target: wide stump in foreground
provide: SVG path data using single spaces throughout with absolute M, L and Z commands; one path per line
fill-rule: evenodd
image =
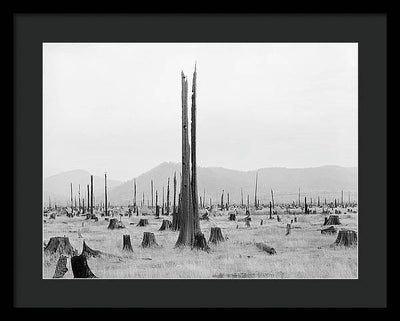
M 158 245 L 156 242 L 154 233 L 148 232 L 144 232 L 143 237 L 142 244 L 140 245 L 144 248 L 153 247 L 158 247 Z
M 109 221 L 108 229 L 118 229 L 125 228 L 124 224 L 120 221 L 118 221 L 118 220 L 114 218 Z
M 74 250 L 72 246 L 69 241 L 69 237 L 51 237 L 44 251 L 47 254 L 65 254 L 69 256 L 71 256 L 74 254 Z
M 355 231 L 351 230 L 340 230 L 336 240 L 334 244 L 332 245 L 341 246 L 352 246 L 357 245 L 357 234 Z
M 194 240 L 192 248 L 200 250 L 204 250 L 204 251 L 208 252 L 210 249 L 203 234 L 204 233 L 199 232 L 194 234 Z
M 67 257 L 63 255 L 61 255 L 58 260 L 53 278 L 62 278 L 68 270 L 67 266 L 66 268 L 67 262 Z
M 255 244 L 257 248 L 268 253 L 268 254 L 272 255 L 276 254 L 276 250 L 273 248 L 263 243 L 257 243 Z
M 209 242 L 214 244 L 218 244 L 220 242 L 224 241 L 224 239 L 222 235 L 221 229 L 218 227 L 211 227 L 211 231 L 209 239 Z
M 148 225 L 149 223 L 148 224 L 148 219 L 140 219 L 140 220 L 137 225 L 137 226 L 141 226 L 143 227 Z
M 123 251 L 133 252 L 132 246 L 131 244 L 130 235 L 123 235 Z
M 80 256 L 73 256 L 71 259 L 71 264 L 74 277 L 75 278 L 97 278 L 92 272 L 88 266 L 86 257 L 82 255 L 78 255 Z
M 324 224 L 322 225 L 341 225 L 339 218 L 339 216 L 337 215 L 330 215 L 329 218 L 325 218 Z
M 163 220 L 162 223 L 161 227 L 160 227 L 159 231 L 170 230 L 172 229 L 172 225 L 171 221 L 167 220 Z
M 103 254 L 102 253 L 101 251 L 91 249 L 85 242 L 84 240 L 83 243 L 83 249 L 81 255 L 86 257 L 99 257 Z

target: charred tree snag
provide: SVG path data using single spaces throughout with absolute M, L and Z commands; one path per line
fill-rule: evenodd
M 107 175 L 105 172 L 105 204 L 104 202 L 105 210 L 105 216 L 108 216 L 107 207 Z
M 340 230 L 338 234 L 337 238 L 334 244 L 334 245 L 341 246 L 352 246 L 357 244 L 357 234 L 355 231 L 351 230 Z
M 82 251 L 81 256 L 83 256 L 87 258 L 90 257 L 95 257 L 93 258 L 99 257 L 103 254 L 102 253 L 101 251 L 91 249 L 90 247 L 86 245 L 85 241 L 83 241 L 83 247 Z
M 188 113 L 187 102 L 188 86 L 186 77 L 183 72 L 181 72 L 182 94 L 182 172 L 181 193 L 180 216 L 180 231 L 176 245 L 177 246 L 193 245 L 194 235 L 193 204 L 191 200 L 190 177 L 190 148 L 188 134 Z
M 309 210 L 308 209 L 306 197 L 305 198 L 305 214 L 309 214 Z
M 243 188 L 241 188 L 241 207 L 243 207 L 244 206 L 243 201 Z
M 273 248 L 263 243 L 257 243 L 255 244 L 257 248 L 268 253 L 268 254 L 272 255 L 276 254 L 276 250 Z
M 341 225 L 339 218 L 339 216 L 337 215 L 330 215 L 328 219 L 325 216 L 325 220 L 324 225 Z
M 136 187 L 136 178 L 134 178 L 134 193 L 133 197 L 134 195 L 133 202 L 133 212 L 137 211 L 136 210 L 136 205 L 137 207 L 136 200 L 136 196 L 137 192 Z
M 123 235 L 123 251 L 132 252 L 133 252 L 132 246 L 131 244 L 130 235 Z
M 260 224 L 262 227 L 263 223 L 263 220 L 261 219 Z
M 144 248 L 153 247 L 158 247 L 158 245 L 156 242 L 154 234 L 155 233 L 145 232 L 144 231 L 143 238 L 141 246 Z
M 69 237 L 51 237 L 44 251 L 47 254 L 65 254 L 69 256 L 73 256 L 73 248 L 69 241 Z
M 170 179 L 168 176 L 167 189 L 167 198 L 166 211 L 166 215 L 168 216 L 170 212 Z
M 223 204 L 224 200 L 224 190 L 222 190 L 221 201 L 221 210 L 225 209 L 224 208 L 224 202 Z
M 209 246 L 208 246 L 205 238 L 202 232 L 197 232 L 194 237 L 194 242 L 192 248 L 199 250 L 203 250 L 207 252 L 210 250 Z
M 93 205 L 94 207 L 93 200 L 93 175 L 91 175 L 90 193 L 91 201 L 90 210 L 90 214 L 93 215 Z
M 92 272 L 88 266 L 86 257 L 82 255 L 78 255 L 80 256 L 73 256 L 71 259 L 71 264 L 74 277 L 75 278 L 97 278 Z
M 221 229 L 218 227 L 211 227 L 211 231 L 209 239 L 208 243 L 209 242 L 214 244 L 218 244 L 220 242 L 224 241 L 224 239 L 222 235 Z
M 163 219 L 162 224 L 159 230 L 160 231 L 168 230 L 172 229 L 172 223 L 168 220 L 164 220 Z
M 73 196 L 72 187 L 72 183 L 70 183 L 70 197 L 71 207 L 71 211 L 73 208 Z
M 176 214 L 176 172 L 174 172 L 173 185 L 173 209 L 172 211 L 173 219 Z
M 137 225 L 138 226 L 139 226 L 143 227 L 148 225 L 148 219 L 140 219 L 140 220 Z
M 62 278 L 68 270 L 67 266 L 66 268 L 67 261 L 67 257 L 63 255 L 61 255 L 58 260 L 53 278 Z
M 258 208 L 257 196 L 257 192 L 258 176 L 258 171 L 256 174 L 255 189 L 255 194 L 254 205 L 257 210 Z
M 327 228 L 321 230 L 321 234 L 335 234 L 337 231 L 335 227 L 333 226 L 331 226 Z
M 232 221 L 236 221 L 236 214 L 235 213 L 231 213 L 229 216 L 229 220 Z
M 118 229 L 125 228 L 124 224 L 120 221 L 119 222 L 116 218 L 112 218 L 112 220 L 111 218 L 109 222 L 108 229 L 114 230 L 112 229 Z
M 273 219 L 272 216 L 272 204 L 270 200 L 269 205 L 269 219 Z
M 284 235 L 289 235 L 291 231 L 291 225 L 289 222 L 286 227 L 286 234 Z
M 155 193 L 156 209 L 156 217 L 159 217 L 159 213 L 158 198 L 158 193 L 157 189 Z
M 153 208 L 153 180 L 151 180 L 151 208 Z M 157 191 L 156 192 L 157 194 Z

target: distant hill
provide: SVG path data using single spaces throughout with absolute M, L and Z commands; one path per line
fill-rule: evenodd
M 73 183 L 73 193 L 76 197 L 78 203 L 78 187 L 80 183 L 81 197 L 87 198 L 87 184 L 90 184 L 90 172 L 83 170 L 74 170 L 72 171 L 64 172 L 44 179 L 43 186 L 43 200 L 47 206 L 49 195 L 52 202 L 56 201 L 59 205 L 65 205 L 66 202 L 70 203 L 70 183 Z M 93 176 L 93 180 L 94 194 L 95 198 L 103 199 L 104 191 L 104 177 L 97 176 Z M 123 183 L 120 181 L 107 178 L 107 184 L 110 189 Z
M 199 196 L 203 197 L 204 189 L 206 193 L 206 204 L 212 197 L 212 202 L 220 202 L 222 190 L 226 193 L 230 193 L 230 202 L 241 202 L 241 188 L 243 188 L 244 203 L 249 195 L 250 203 L 254 204 L 254 193 L 256 172 L 258 172 L 258 197 L 261 202 L 269 202 L 271 197 L 270 190 L 273 189 L 275 202 L 289 202 L 298 200 L 298 189 L 301 188 L 301 201 L 306 196 L 315 200 L 319 195 L 322 203 L 326 197 L 328 202 L 335 198 L 340 199 L 342 189 L 344 193 L 344 201 L 348 200 L 349 193 L 353 201 L 357 196 L 357 183 L 358 179 L 356 167 L 323 166 L 312 168 L 266 168 L 250 171 L 244 171 L 232 170 L 219 167 L 198 167 L 198 184 Z M 137 177 L 137 198 L 139 203 L 145 193 L 145 203 L 151 202 L 151 188 L 150 181 L 154 180 L 154 188 L 158 190 L 160 204 L 162 201 L 162 189 L 164 185 L 165 201 L 166 199 L 167 178 L 170 177 L 171 201 L 172 199 L 173 177 L 175 171 L 177 173 L 178 189 L 179 185 L 181 167 L 180 163 L 165 162 Z M 133 195 L 133 179 L 112 188 L 109 192 L 109 198 L 112 203 L 119 204 L 125 204 L 132 203 Z

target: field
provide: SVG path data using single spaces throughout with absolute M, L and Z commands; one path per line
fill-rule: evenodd
M 259 214 L 252 215 L 251 227 L 246 227 L 244 221 L 228 221 L 228 212 L 218 212 L 211 214 L 209 221 L 201 220 L 201 229 L 208 241 L 211 227 L 220 226 L 223 235 L 227 239 L 217 245 L 209 244 L 211 249 L 209 253 L 188 248 L 174 248 L 179 231 L 159 231 L 163 218 L 171 220 L 171 216 L 162 217 L 158 219 L 151 215 L 142 216 L 122 217 L 125 228 L 117 230 L 107 230 L 108 223 L 103 216 L 96 222 L 92 220 L 86 220 L 84 216 L 76 216 L 71 218 L 64 216 L 58 216 L 54 219 L 44 218 L 43 239 L 47 243 L 52 236 L 67 236 L 72 246 L 81 253 L 84 239 L 89 248 L 111 254 L 98 258 L 88 258 L 88 264 L 93 273 L 99 278 L 114 279 L 137 278 L 293 278 L 311 279 L 316 278 L 358 278 L 358 247 L 331 246 L 338 235 L 322 235 L 320 231 L 326 214 L 296 215 L 298 221 L 292 224 L 291 234 L 286 235 L 286 225 L 294 218 L 293 214 L 279 214 L 282 222 L 270 218 L 266 211 Z M 43 254 L 43 278 L 53 278 L 58 256 Z M 357 231 L 358 224 L 357 213 L 339 214 L 341 224 L 338 229 L 347 228 Z M 141 248 L 143 232 L 153 232 L 159 248 Z M 133 253 L 127 253 L 122 250 L 123 234 L 130 234 Z M 260 250 L 255 246 L 255 242 L 263 242 L 275 249 L 277 253 L 274 256 Z M 69 259 L 67 265 L 68 271 L 64 276 L 67 280 L 74 277 Z M 148 219 L 149 225 L 142 227 L 136 226 L 140 218 Z M 238 219 L 244 218 L 244 215 L 238 215 Z M 78 234 L 79 229 L 82 239 Z

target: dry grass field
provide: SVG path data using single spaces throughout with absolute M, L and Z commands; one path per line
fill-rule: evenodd
M 247 228 L 244 221 L 228 221 L 228 212 L 219 212 L 210 215 L 210 221 L 201 221 L 201 229 L 208 241 L 211 227 L 220 226 L 223 236 L 228 239 L 217 245 L 209 244 L 211 249 L 209 253 L 188 248 L 180 249 L 174 248 L 179 232 L 169 231 L 158 231 L 163 220 L 150 215 L 143 217 L 149 220 L 149 225 L 144 227 L 136 226 L 141 216 L 122 217 L 125 228 L 117 230 L 107 230 L 108 222 L 101 216 L 97 222 L 86 220 L 84 216 L 69 218 L 65 216 L 58 216 L 54 219 L 45 218 L 43 230 L 43 238 L 46 243 L 54 236 L 68 236 L 72 246 L 81 253 L 84 239 L 89 247 L 110 254 L 109 256 L 88 259 L 88 265 L 96 276 L 103 279 L 148 278 L 296 278 L 307 279 L 322 278 L 353 279 L 358 277 L 358 247 L 331 246 L 338 235 L 322 235 L 320 231 L 326 215 L 321 214 L 297 215 L 297 223 L 293 223 L 291 233 L 286 236 L 286 226 L 295 215 L 279 214 L 282 222 L 277 222 L 276 215 L 271 221 L 266 210 L 251 215 L 251 226 Z M 358 231 L 358 213 L 339 214 L 342 225 L 337 226 L 338 229 L 347 228 Z M 58 257 L 43 254 L 43 278 L 52 278 Z M 141 248 L 143 232 L 151 232 L 155 235 L 159 248 Z M 263 242 L 275 249 L 277 253 L 273 256 L 261 251 L 255 246 L 255 242 Z M 133 253 L 122 252 L 123 234 L 130 234 Z M 69 258 L 67 265 L 68 270 L 63 279 L 72 279 L 73 275 Z M 83 238 L 78 238 L 79 229 Z M 172 220 L 171 215 L 163 218 Z M 243 218 L 243 214 L 238 216 L 239 220 Z M 263 219 L 263 225 L 259 224 Z

